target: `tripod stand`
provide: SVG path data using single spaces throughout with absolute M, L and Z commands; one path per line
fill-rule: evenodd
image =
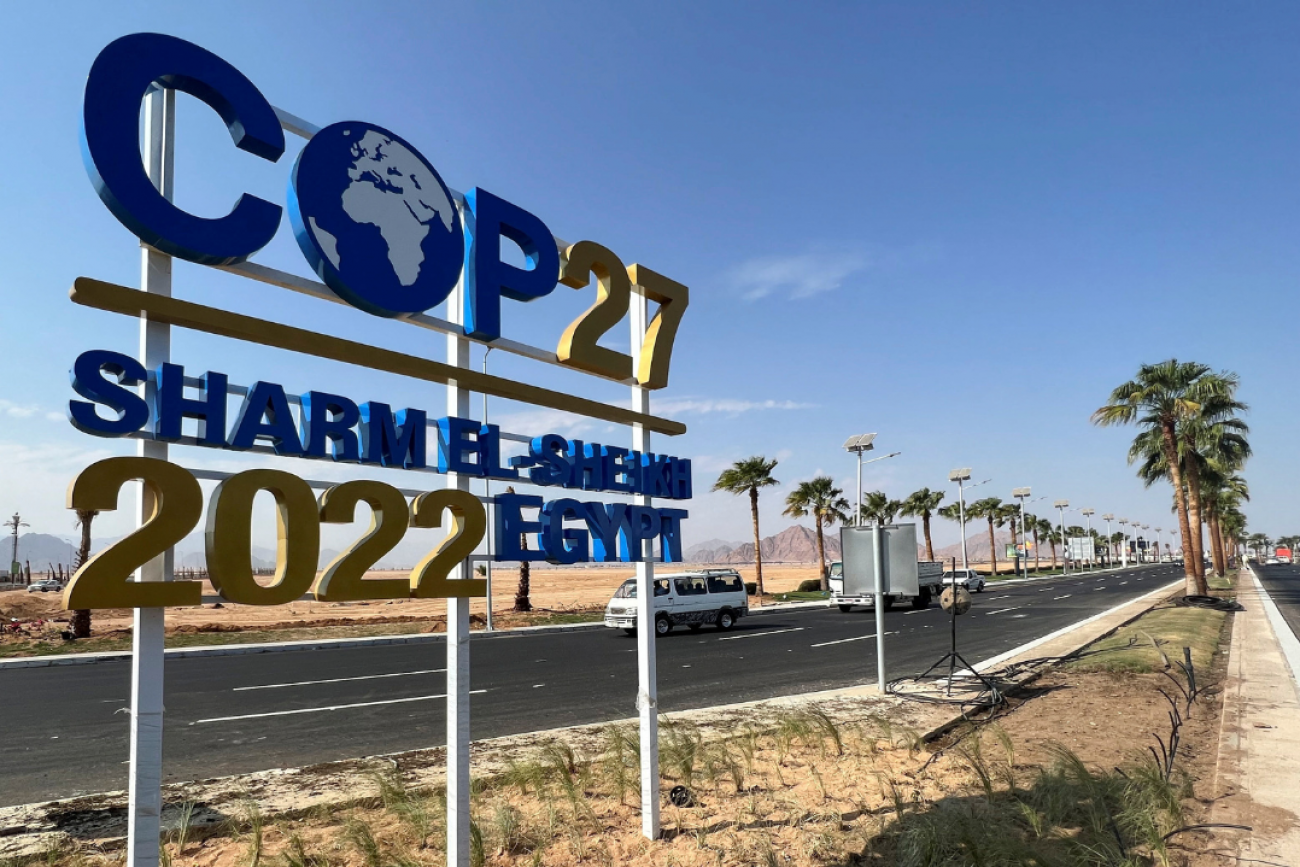
M 978 702 L 982 704 L 995 705 L 1002 701 L 1001 693 L 994 684 L 980 673 L 962 657 L 957 648 L 957 629 L 956 624 L 958 614 L 956 600 L 956 570 L 954 557 L 952 573 L 953 581 L 947 589 L 951 591 L 954 597 L 950 610 L 950 632 L 951 640 L 949 652 L 929 667 L 917 680 L 922 682 L 937 670 L 942 670 L 946 663 L 948 669 L 946 691 L 947 696 L 951 697 L 954 678 L 958 670 L 967 670 L 983 686 L 989 697 L 987 702 Z

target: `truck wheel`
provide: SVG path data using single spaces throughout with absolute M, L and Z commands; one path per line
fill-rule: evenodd
M 734 627 L 735 621 L 735 614 L 729 609 L 723 609 L 719 611 L 717 618 L 717 628 L 721 631 L 727 631 Z
M 911 603 L 911 607 L 915 610 L 922 610 L 928 608 L 931 602 L 931 594 L 929 588 L 922 588 L 920 594 L 912 598 Z
M 849 613 L 852 609 L 854 607 L 850 604 L 839 604 L 838 607 L 840 611 L 844 613 Z
M 673 625 L 666 614 L 660 614 L 656 617 L 655 624 L 655 629 L 658 636 L 665 636 L 671 632 Z
M 629 628 L 623 628 L 624 633 L 629 636 L 635 636 L 637 632 L 636 627 L 631 627 Z
M 891 596 L 886 596 L 884 600 L 884 610 L 888 611 L 892 610 L 895 599 Z

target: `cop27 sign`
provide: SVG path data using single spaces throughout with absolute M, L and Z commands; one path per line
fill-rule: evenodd
M 501 339 L 501 304 L 538 301 L 562 284 L 579 290 L 595 283 L 595 302 L 562 333 L 550 361 L 648 390 L 666 387 L 676 331 L 688 301 L 687 288 L 590 240 L 559 248 L 548 226 L 532 212 L 478 187 L 457 195 L 411 142 L 373 123 L 346 120 L 314 131 L 290 171 L 286 205 L 295 238 L 312 271 L 338 299 L 372 316 L 412 318 L 454 298 L 454 323 L 464 337 L 490 346 Z M 583 499 L 582 491 L 676 500 L 692 497 L 689 459 L 539 433 L 523 453 L 504 460 L 497 426 L 318 390 L 291 393 L 269 378 L 237 389 L 220 370 L 192 371 L 170 361 L 152 368 L 121 352 L 92 348 L 73 363 L 69 419 L 81 432 L 102 437 L 134 437 L 184 445 L 513 481 L 567 492 L 556 498 L 512 493 L 495 497 L 497 560 L 640 561 L 656 541 L 664 561 L 680 560 L 682 509 Z M 321 600 L 484 595 L 483 581 L 446 579 L 450 570 L 474 551 L 486 532 L 486 511 L 476 496 L 454 488 L 429 491 L 411 499 L 390 485 L 370 480 L 345 481 L 314 496 L 307 481 L 282 470 L 251 469 L 223 479 L 209 498 L 206 521 L 207 561 L 212 582 L 227 600 L 248 604 L 283 604 L 312 589 Z M 191 262 L 234 269 L 272 241 L 286 207 L 243 193 L 226 216 L 204 219 L 177 207 L 148 175 L 140 157 L 140 100 L 154 86 L 184 91 L 220 115 L 237 149 L 275 163 L 286 152 L 283 119 L 252 82 L 220 57 L 181 39 L 140 33 L 114 41 L 101 52 L 87 77 L 82 132 L 84 162 L 101 199 L 122 224 L 153 249 Z M 86 306 L 613 421 L 667 434 L 685 432 L 678 422 L 362 343 L 81 277 L 71 297 Z M 203 500 L 196 475 L 165 460 L 121 456 L 84 469 L 68 490 L 70 508 L 113 511 L 125 483 L 140 479 L 152 496 L 153 512 L 135 532 L 101 552 L 78 572 L 64 594 L 68 608 L 198 605 L 198 582 L 132 582 L 132 572 L 175 545 L 203 520 Z M 258 491 L 275 496 L 280 543 L 276 582 L 266 586 L 252 579 L 249 517 Z M 399 542 L 407 527 L 441 527 L 448 518 L 448 535 L 404 579 L 362 580 L 367 569 Z M 372 510 L 371 528 L 316 577 L 321 523 L 350 523 L 361 502 Z M 633 357 L 597 342 L 632 309 L 634 287 L 657 306 Z M 526 268 L 501 261 L 502 237 L 523 249 Z M 527 550 L 518 541 L 528 533 L 538 541 Z M 227 406 L 231 394 L 242 397 L 234 413 Z M 188 419 L 198 435 L 182 434 Z

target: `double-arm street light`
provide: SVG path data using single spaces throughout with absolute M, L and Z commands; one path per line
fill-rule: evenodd
M 1017 546 L 1017 560 L 1023 563 L 1022 577 L 1028 578 L 1027 535 L 1025 521 L 1025 502 L 1031 495 L 1031 487 L 1013 488 L 1012 497 L 1019 500 L 1020 510 L 1020 534 L 1024 544 L 1023 548 L 1024 558 L 1021 557 L 1022 546 Z M 1017 541 L 1013 538 L 1013 546 L 1017 545 Z
M 961 536 L 962 560 L 962 570 L 968 570 L 969 566 L 965 531 L 964 492 L 965 482 L 971 478 L 971 467 L 951 470 L 949 474 L 949 480 L 957 482 L 959 486 L 959 520 Z M 987 479 L 968 485 L 973 488 L 988 483 L 992 479 Z
M 851 453 L 856 453 L 858 458 L 857 487 L 857 498 L 854 516 L 854 526 L 861 525 L 861 515 L 863 500 L 862 466 L 866 463 L 871 463 L 900 455 L 901 451 L 888 454 L 864 461 L 863 454 L 874 449 L 873 442 L 877 435 L 876 433 L 868 433 L 848 438 L 843 447 Z
M 1090 569 L 1092 568 L 1095 551 L 1095 543 L 1092 538 L 1091 517 L 1096 511 L 1089 507 L 1081 510 L 1081 514 L 1085 517 L 1087 525 L 1087 535 L 1090 543 L 1088 563 Z
M 1069 574 L 1068 569 L 1069 554 L 1067 541 L 1065 531 L 1064 516 L 1064 512 L 1069 506 L 1068 500 L 1058 500 L 1054 502 L 1053 507 L 1058 508 L 1059 516 L 1061 541 L 1064 549 L 1063 564 L 1063 574 Z
M 1111 553 L 1113 549 L 1111 538 L 1111 522 L 1115 517 L 1113 513 L 1106 513 L 1101 516 L 1106 522 L 1106 566 L 1108 569 L 1113 567 Z

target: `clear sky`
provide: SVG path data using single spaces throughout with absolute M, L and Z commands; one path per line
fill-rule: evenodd
M 62 502 L 67 481 L 95 456 L 128 451 L 131 444 L 82 436 L 64 420 L 70 363 L 85 348 L 136 349 L 136 323 L 71 305 L 65 293 L 77 275 L 137 285 L 138 245 L 95 196 L 80 159 L 77 127 L 86 72 L 101 47 L 122 34 L 153 29 L 195 41 L 242 69 L 274 104 L 316 122 L 371 120 L 412 141 L 457 190 L 480 185 L 535 212 L 563 239 L 591 239 L 690 286 L 693 300 L 679 337 L 670 388 L 655 397 L 655 411 L 687 422 L 690 433 L 655 447 L 695 459 L 696 488 L 685 543 L 748 537 L 747 503 L 706 491 L 722 467 L 749 454 L 776 456 L 781 487 L 764 492 L 765 533 L 784 528 L 780 505 L 792 482 L 829 472 L 853 495 L 854 460 L 839 448 L 849 434 L 878 431 L 878 449 L 904 454 L 868 468 L 867 485 L 900 497 L 918 487 L 945 488 L 948 469 L 970 465 L 986 493 L 1008 498 L 1012 487 L 1169 528 L 1168 490 L 1144 490 L 1124 461 L 1130 431 L 1094 429 L 1087 417 L 1140 363 L 1174 356 L 1240 372 L 1257 456 L 1249 466 L 1251 529 L 1272 534 L 1296 531 L 1296 285 L 1299 274 L 1300 12 L 1293 4 L 595 3 L 61 3 L 10 4 L 0 36 L 0 99 L 8 116 L 0 210 L 6 382 L 0 390 L 0 514 L 21 510 L 36 532 L 72 533 Z M 211 367 L 244 384 L 257 378 L 442 412 L 440 389 L 178 331 L 172 357 L 195 375 Z M 236 152 L 211 110 L 181 98 L 177 202 L 199 214 L 220 216 L 243 190 L 281 204 L 298 140 L 276 165 Z M 442 358 L 443 338 L 192 266 L 177 265 L 177 296 Z M 532 305 L 507 304 L 506 335 L 549 347 L 590 297 L 564 287 Z M 621 403 L 626 390 L 493 354 L 492 371 Z M 496 400 L 493 419 L 531 435 L 550 427 L 607 442 L 624 441 L 626 429 L 558 421 Z M 307 274 L 286 221 L 258 261 Z M 192 466 L 241 467 L 235 454 L 175 449 L 176 459 Z M 286 462 L 305 477 L 353 477 L 358 471 Z M 106 536 L 127 530 L 123 512 L 97 527 Z M 956 528 L 937 521 L 937 541 L 952 541 Z

